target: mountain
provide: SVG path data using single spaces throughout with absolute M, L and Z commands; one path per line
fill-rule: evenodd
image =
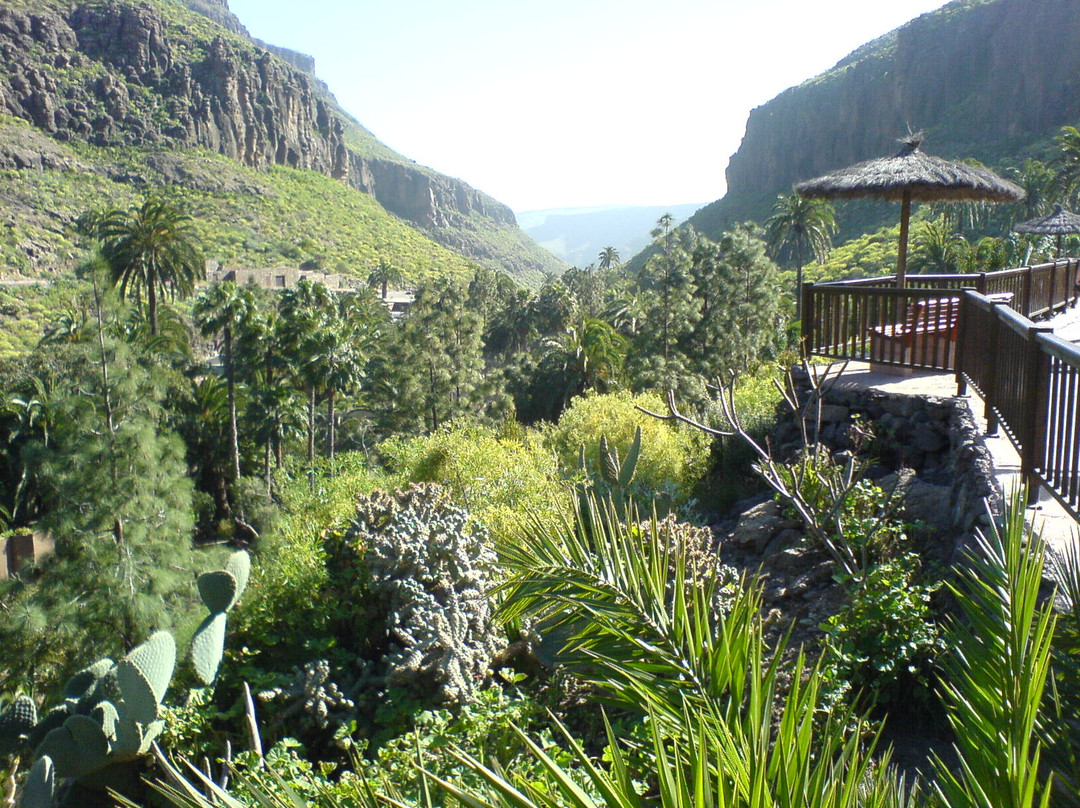
M 859 48 L 830 70 L 784 92 L 750 113 L 743 141 L 727 167 L 727 196 L 702 209 L 689 220 L 698 230 L 714 235 L 737 221 L 766 218 L 777 193 L 788 192 L 794 183 L 858 161 L 895 153 L 898 139 L 911 130 L 926 130 L 926 152 L 946 158 L 975 158 L 991 165 L 1018 164 L 1027 156 L 1038 155 L 1060 126 L 1080 121 L 1080 50 L 1075 47 L 1080 27 L 1080 4 L 1073 0 L 956 0 Z M 885 220 L 896 215 L 894 206 L 880 209 Z
M 268 241 L 311 242 L 306 224 L 342 218 L 342 211 L 319 210 L 341 198 L 335 190 L 324 199 L 308 194 L 308 209 L 277 216 L 276 226 L 260 220 L 260 211 L 288 202 L 260 175 L 279 169 L 314 172 L 378 203 L 364 213 L 371 231 L 360 235 L 376 240 L 401 222 L 446 249 L 408 257 L 391 242 L 371 241 L 367 249 L 391 260 L 408 258 L 406 272 L 412 276 L 436 271 L 426 260 L 450 251 L 469 261 L 505 271 L 530 284 L 566 266 L 524 235 L 509 208 L 461 181 L 422 167 L 386 147 L 339 107 L 326 86 L 314 77 L 311 57 L 253 41 L 223 0 L 6 0 L 0 11 L 0 115 L 0 198 L 10 198 L 8 229 L 19 231 L 18 238 L 0 238 L 0 250 L 23 274 L 36 274 L 66 260 L 51 248 L 70 216 L 69 186 L 85 182 L 72 172 L 93 174 L 106 194 L 88 201 L 98 207 L 135 190 L 170 189 L 179 193 L 253 198 L 232 201 L 253 211 L 239 226 L 254 236 L 207 244 L 225 259 L 264 265 L 288 258 L 244 246 Z M 51 181 L 17 174 L 44 171 Z M 318 259 L 322 244 L 301 251 Z M 205 162 L 215 156 L 229 161 L 211 168 Z M 348 207 L 364 207 L 366 203 L 349 198 Z M 34 207 L 30 217 L 10 213 Z
M 615 247 L 624 261 L 641 250 L 652 241 L 650 234 L 660 216 L 670 213 L 679 224 L 701 207 L 700 203 L 666 206 L 606 206 L 586 208 L 541 210 L 521 212 L 517 216 L 520 226 L 544 248 L 570 264 L 583 267 L 596 262 L 599 252 L 609 246 Z

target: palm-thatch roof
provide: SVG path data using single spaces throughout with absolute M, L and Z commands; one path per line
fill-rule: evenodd
M 1021 187 L 1000 177 L 989 169 L 927 155 L 921 151 L 922 133 L 904 138 L 900 151 L 894 156 L 869 160 L 796 185 L 795 190 L 803 196 L 837 198 L 858 198 L 871 197 L 900 202 L 906 194 L 913 200 L 925 202 L 948 201 L 972 201 L 1011 202 L 1023 199 L 1026 193 Z
M 924 154 L 920 148 L 923 141 L 922 132 L 903 139 L 900 151 L 892 157 L 873 159 L 797 184 L 794 190 L 803 196 L 833 198 L 853 198 L 868 197 L 902 202 L 896 284 L 902 289 L 905 281 L 909 222 L 911 202 L 965 201 L 1009 202 L 1023 199 L 1026 194 L 1021 187 L 1000 177 L 988 169 L 950 161 Z
M 1033 219 L 1017 224 L 1014 228 L 1015 232 L 1039 235 L 1052 235 L 1057 236 L 1080 232 L 1080 215 L 1064 210 L 1060 204 L 1056 204 L 1052 213 L 1046 216 Z

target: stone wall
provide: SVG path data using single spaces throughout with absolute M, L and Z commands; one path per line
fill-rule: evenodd
M 890 393 L 848 385 L 841 378 L 822 393 L 820 440 L 836 452 L 850 452 L 858 439 L 852 430 L 869 431 L 866 451 L 871 460 L 868 476 L 886 490 L 898 483 L 905 496 L 902 516 L 906 521 L 924 523 L 942 538 L 944 555 L 950 558 L 976 527 L 988 525 L 987 502 L 995 514 L 1000 512 L 1002 501 L 991 456 L 966 399 Z M 778 423 L 772 447 L 779 458 L 791 455 L 801 445 L 800 430 L 791 415 Z M 810 389 L 804 374 L 797 374 L 800 399 L 805 401 Z

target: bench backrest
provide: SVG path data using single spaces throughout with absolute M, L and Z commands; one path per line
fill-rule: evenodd
M 902 331 L 903 335 L 912 335 L 920 333 L 930 333 L 953 332 L 958 324 L 960 308 L 960 297 L 950 297 L 948 298 L 930 298 L 917 300 L 908 305 Z

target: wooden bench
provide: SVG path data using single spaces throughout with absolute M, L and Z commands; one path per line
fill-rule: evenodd
M 915 365 L 932 365 L 939 368 L 952 368 L 960 309 L 960 297 L 918 299 L 907 304 L 903 321 L 871 327 L 871 362 L 899 364 L 909 367 Z

